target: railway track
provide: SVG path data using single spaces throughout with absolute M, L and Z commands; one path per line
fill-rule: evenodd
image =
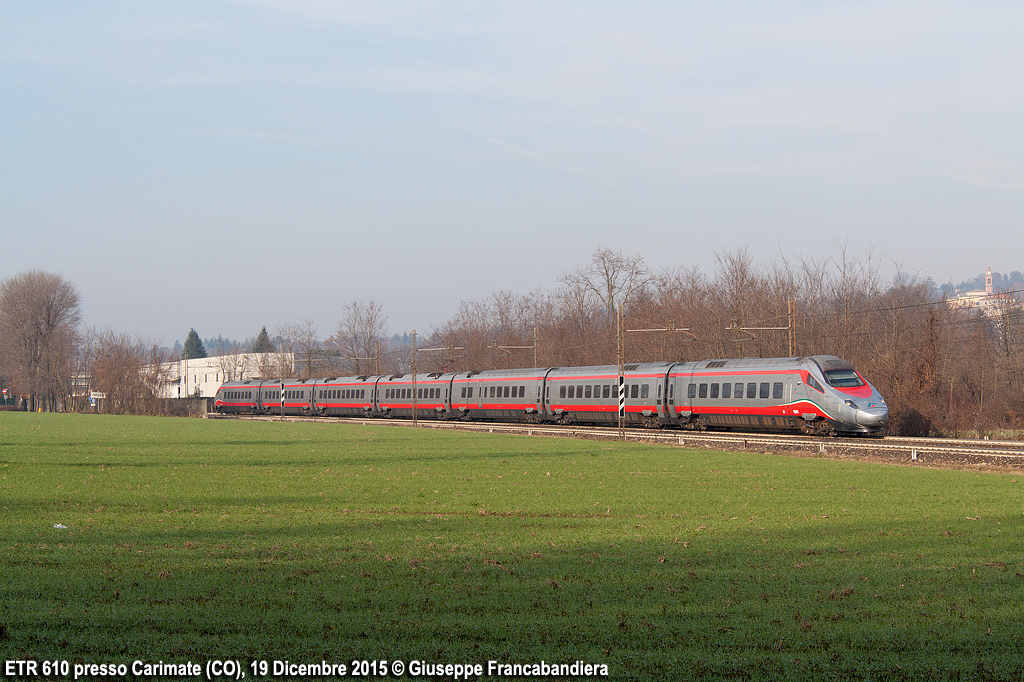
M 743 452 L 774 452 L 840 459 L 857 459 L 903 464 L 955 468 L 992 467 L 1010 469 L 1024 469 L 1024 441 L 962 440 L 896 437 L 874 438 L 826 438 L 800 435 L 709 431 L 705 432 L 640 429 L 625 429 L 625 439 L 629 441 Z M 618 440 L 618 429 L 604 427 L 421 420 L 416 421 L 419 428 L 597 440 Z M 229 415 L 207 414 L 208 418 L 271 421 L 319 422 L 341 424 L 383 425 L 413 427 L 412 421 L 401 419 L 377 419 L 320 417 Z

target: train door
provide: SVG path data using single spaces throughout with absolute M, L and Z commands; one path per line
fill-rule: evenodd
M 672 371 L 676 365 L 672 365 L 668 367 L 664 376 L 659 378 L 658 396 L 659 400 L 659 416 L 668 423 L 677 423 L 677 418 L 675 411 L 675 383 L 672 378 Z
M 550 416 L 550 406 L 549 388 L 550 384 L 549 377 L 554 368 L 548 368 L 538 382 L 538 389 L 537 406 L 538 412 L 542 417 L 546 417 Z

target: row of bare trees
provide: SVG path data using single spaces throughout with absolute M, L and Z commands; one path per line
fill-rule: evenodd
M 429 343 L 449 349 L 447 356 L 427 358 L 418 365 L 435 369 L 613 364 L 616 360 L 617 325 L 614 313 L 622 306 L 626 362 L 789 356 L 792 342 L 796 355 L 834 354 L 850 361 L 889 399 L 895 432 L 961 434 L 1024 427 L 1024 316 L 1017 296 L 1000 297 L 995 314 L 952 309 L 922 280 L 899 272 L 888 280 L 881 275 L 885 263 L 872 254 L 853 256 L 840 245 L 833 256 L 761 264 L 744 249 L 717 254 L 713 276 L 692 267 L 652 273 L 640 258 L 600 248 L 589 264 L 563 276 L 557 291 L 520 295 L 501 291 L 482 300 L 464 302 L 456 315 L 435 332 Z
M 563 275 L 556 290 L 521 294 L 502 290 L 480 300 L 466 300 L 450 319 L 418 340 L 418 371 L 611 364 L 616 362 L 620 312 L 626 362 L 677 361 L 736 357 L 834 354 L 849 360 L 888 397 L 894 432 L 961 434 L 1024 426 L 1024 315 L 1016 295 L 1001 296 L 990 313 L 952 309 L 925 281 L 900 273 L 884 278 L 883 261 L 872 254 L 852 255 L 840 244 L 833 254 L 810 259 L 758 262 L 745 248 L 717 254 L 711 275 L 693 267 L 651 272 L 641 257 L 599 248 L 587 264 Z M 124 334 L 79 331 L 78 293 L 63 278 L 33 271 L 6 281 L 0 287 L 0 379 L 49 409 L 68 409 L 72 376 L 90 374 L 93 388 L 106 393 L 111 412 L 149 412 L 161 383 L 160 362 L 168 360 L 155 345 Z M 314 320 L 278 326 L 272 343 L 265 329 L 250 346 L 215 348 L 224 377 L 338 376 L 409 371 L 410 347 L 389 347 L 386 316 L 380 303 L 370 300 L 347 303 L 333 333 L 324 341 Z

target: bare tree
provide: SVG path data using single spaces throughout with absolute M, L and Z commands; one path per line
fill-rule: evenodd
M 563 275 L 559 281 L 569 290 L 572 303 L 579 308 L 585 307 L 585 301 L 589 295 L 595 296 L 603 309 L 605 328 L 613 328 L 618 306 L 627 306 L 636 295 L 646 287 L 649 276 L 642 257 L 638 255 L 626 256 L 621 253 L 601 246 L 592 256 L 590 264 Z
M 214 348 L 217 364 L 223 375 L 225 381 L 234 381 L 243 379 L 251 370 L 255 359 L 246 346 L 237 342 L 223 342 L 217 344 Z
M 92 388 L 107 394 L 102 407 L 104 412 L 118 414 L 156 414 L 160 411 L 158 398 L 161 385 L 167 382 L 171 358 L 154 343 L 144 341 L 130 334 L 106 331 L 90 334 Z
M 15 276 L 0 283 L 0 372 L 9 377 L 17 391 L 29 397 L 34 410 L 38 400 L 47 410 L 67 409 L 71 391 L 71 375 L 80 318 L 79 297 L 75 286 L 59 275 L 33 270 Z
M 295 361 L 299 368 L 299 376 L 304 379 L 314 376 L 318 362 L 323 358 L 323 351 L 322 344 L 318 336 L 318 327 L 312 319 L 306 319 L 302 323 L 281 325 L 278 329 L 278 335 L 281 340 L 281 351 L 298 356 Z M 294 369 L 281 367 L 281 377 L 294 376 Z
M 381 305 L 372 298 L 366 301 L 351 301 L 343 308 L 343 317 L 338 323 L 336 331 L 328 340 L 327 345 L 338 352 L 343 372 L 354 374 L 367 374 L 379 372 L 379 358 L 387 349 L 387 340 L 385 336 L 388 320 Z

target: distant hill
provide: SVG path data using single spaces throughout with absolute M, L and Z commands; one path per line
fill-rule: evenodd
M 959 293 L 975 290 L 985 290 L 985 273 L 981 272 L 975 279 L 966 280 L 957 285 L 950 283 L 943 284 L 939 288 L 939 292 L 948 296 L 954 296 Z M 1014 271 L 1006 275 L 993 270 L 993 287 L 995 291 L 1016 289 L 1020 290 L 1024 289 L 1024 275 L 1019 271 Z

